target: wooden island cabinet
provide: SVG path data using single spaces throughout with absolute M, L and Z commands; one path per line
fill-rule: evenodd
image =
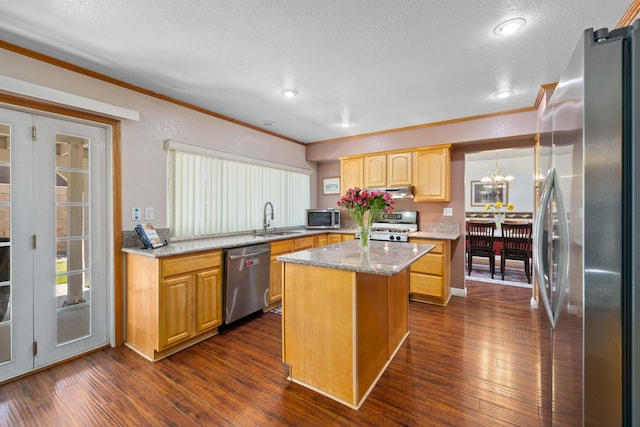
M 149 360 L 156 361 L 217 333 L 217 328 L 222 322 L 222 293 L 221 250 L 216 250 L 184 255 L 156 258 L 127 253 L 126 260 L 127 334 L 125 344 Z
M 285 270 L 283 300 L 283 361 L 289 366 L 290 374 L 289 379 L 355 409 L 360 407 L 408 335 L 408 295 L 409 266 L 432 249 L 433 245 L 403 244 L 390 251 L 386 242 L 372 242 L 369 251 L 361 251 L 358 242 L 346 241 L 329 249 L 321 248 L 279 256 Z

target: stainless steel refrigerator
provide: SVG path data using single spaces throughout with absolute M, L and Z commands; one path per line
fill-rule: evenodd
M 539 172 L 547 178 L 540 184 L 540 195 L 534 231 L 534 263 L 541 305 L 545 313 L 541 353 L 545 355 L 540 362 L 541 418 L 545 425 L 596 426 L 640 426 L 640 333 L 637 328 L 640 323 L 640 258 L 639 253 L 640 229 L 640 137 L 640 20 L 631 26 L 614 30 L 586 30 L 574 51 L 565 72 L 542 115 L 540 125 Z

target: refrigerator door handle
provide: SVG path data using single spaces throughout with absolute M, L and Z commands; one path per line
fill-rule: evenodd
M 539 293 L 553 329 L 555 329 L 561 310 L 566 285 L 568 270 L 568 241 L 569 237 L 568 226 L 568 221 L 559 188 L 556 184 L 557 176 L 555 169 L 550 168 L 543 184 L 540 202 L 541 214 L 536 217 L 534 225 L 534 247 L 536 258 L 535 267 Z M 552 286 L 551 277 L 545 278 L 543 258 L 550 255 L 543 253 L 543 240 L 545 236 L 543 229 L 549 210 L 549 206 L 554 190 L 556 195 L 556 210 L 558 218 L 559 235 L 558 244 L 558 285 L 556 289 L 556 298 L 551 302 L 547 289 Z M 553 238 L 549 250 L 553 251 Z M 550 270 L 554 270 L 551 265 Z
M 564 205 L 564 200 L 560 188 L 557 184 L 558 178 L 554 169 L 554 182 L 553 186 L 556 196 L 555 200 L 558 220 L 558 229 L 559 233 L 558 244 L 558 265 L 557 276 L 556 297 L 552 305 L 554 317 L 554 328 L 558 321 L 562 308 L 564 299 L 566 294 L 569 266 L 569 244 L 570 240 L 569 229 L 569 222 Z

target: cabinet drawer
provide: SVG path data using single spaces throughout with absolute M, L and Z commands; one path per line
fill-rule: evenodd
M 435 247 L 431 252 L 430 250 L 429 254 L 442 254 L 444 251 L 444 241 L 440 240 L 434 240 L 415 238 L 413 238 L 409 240 L 411 243 L 426 244 L 431 244 L 435 245 Z
M 410 293 L 415 293 L 425 295 L 440 297 L 444 297 L 443 276 L 435 276 L 426 274 L 412 273 L 410 275 Z
M 194 255 L 188 255 L 163 259 L 161 269 L 162 277 L 172 276 L 177 274 L 190 273 L 201 270 L 214 268 L 221 266 L 221 254 L 220 250 L 215 252 L 210 252 Z
M 328 244 L 332 244 L 339 243 L 342 241 L 342 237 L 341 234 L 334 233 L 330 233 L 329 235 L 328 233 Z
M 294 240 L 294 251 L 309 249 L 314 247 L 314 243 L 315 237 L 313 236 L 306 236 L 308 237 L 298 238 Z
M 427 273 L 433 275 L 442 276 L 444 273 L 444 256 L 441 254 L 428 253 L 417 261 L 411 265 L 411 271 L 414 272 Z
M 294 250 L 294 242 L 292 238 L 288 240 L 276 241 L 271 243 L 271 255 L 289 253 Z

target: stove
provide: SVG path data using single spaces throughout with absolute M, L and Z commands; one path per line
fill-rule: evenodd
M 372 224 L 370 231 L 370 240 L 404 242 L 408 242 L 408 233 L 417 231 L 417 211 L 397 211 L 391 214 L 383 214 L 379 221 Z M 359 238 L 358 232 L 355 238 Z

